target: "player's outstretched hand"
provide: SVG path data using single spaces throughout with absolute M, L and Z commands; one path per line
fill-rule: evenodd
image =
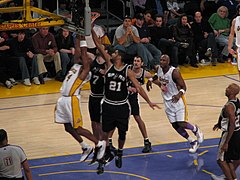
M 154 111 L 155 107 L 159 109 L 162 109 L 155 103 L 150 102 L 149 105 Z
M 150 89 L 152 89 L 152 81 L 148 80 L 146 84 L 146 88 L 149 93 Z
M 219 125 L 217 124 L 215 124 L 213 128 L 213 131 L 217 131 L 219 129 Z

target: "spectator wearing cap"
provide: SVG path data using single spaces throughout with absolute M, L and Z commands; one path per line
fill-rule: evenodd
M 130 55 L 136 55 L 141 56 L 144 61 L 144 63 L 151 62 L 152 62 L 153 58 L 153 57 L 149 51 L 147 49 L 140 41 L 140 39 L 138 31 L 136 27 L 131 24 L 131 17 L 127 16 L 124 18 L 123 24 L 119 26 L 116 30 L 114 37 L 113 43 L 115 51 L 116 50 L 120 50 Z
M 152 55 L 153 57 L 153 61 L 151 62 L 144 62 L 145 66 L 146 64 L 149 70 L 149 68 L 153 68 L 157 65 L 159 65 L 160 59 L 161 54 L 162 54 L 160 50 L 155 46 L 151 43 L 150 30 L 149 28 L 144 21 L 144 15 L 141 13 L 137 14 L 136 15 L 136 19 L 135 26 L 137 29 L 139 33 L 140 41 L 148 50 Z
M 38 68 L 37 59 L 35 55 L 34 54 L 33 46 L 31 40 L 27 38 L 26 37 L 24 29 L 17 32 L 17 37 L 14 38 L 9 41 L 10 51 L 12 56 L 10 57 L 13 57 L 17 59 L 18 63 L 21 73 L 23 84 L 27 86 L 31 86 L 30 78 L 31 79 L 32 78 L 34 84 L 39 85 L 40 83 L 38 77 Z M 30 75 L 28 69 L 31 69 L 31 77 Z

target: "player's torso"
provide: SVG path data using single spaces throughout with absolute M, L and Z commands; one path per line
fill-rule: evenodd
M 99 63 L 97 59 L 95 59 L 92 63 L 90 71 L 91 71 L 92 75 L 90 80 L 91 90 L 91 96 L 103 96 L 104 86 L 104 76 L 105 64 L 106 64 L 105 62 Z
M 69 71 L 63 83 L 60 91 L 63 96 L 70 96 L 79 95 L 80 93 L 80 91 L 83 86 L 90 78 L 91 73 L 89 73 L 85 80 L 81 80 L 79 77 L 79 73 L 81 69 L 81 65 L 77 64 L 74 64 Z
M 240 128 L 240 103 L 238 99 L 234 100 L 232 100 L 228 101 L 224 107 L 223 108 L 220 115 L 221 121 L 221 130 L 224 131 L 228 131 L 229 125 L 229 118 L 226 114 L 226 106 L 230 103 L 232 103 L 235 108 L 235 131 L 239 130 Z
M 117 102 L 121 103 L 122 102 L 126 102 L 128 97 L 127 80 L 127 71 L 129 67 L 128 65 L 124 65 L 121 69 L 117 69 L 112 65 L 108 70 L 105 75 L 105 81 L 104 96 L 106 100 L 112 101 L 117 103 Z
M 158 69 L 158 77 L 161 84 L 162 95 L 165 100 L 171 100 L 173 95 L 179 94 L 178 93 L 178 89 L 175 82 L 174 81 L 172 77 L 172 74 L 175 68 L 171 66 L 169 70 L 164 74 L 161 68 Z

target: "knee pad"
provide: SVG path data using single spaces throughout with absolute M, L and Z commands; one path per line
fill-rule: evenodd
M 119 140 L 125 141 L 126 137 L 126 131 L 123 131 L 119 130 Z
M 175 123 L 172 123 L 172 127 L 176 130 L 180 127 L 179 126 L 177 122 L 173 122 Z

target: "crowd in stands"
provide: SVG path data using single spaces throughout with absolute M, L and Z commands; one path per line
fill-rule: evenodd
M 182 64 L 189 63 L 193 68 L 198 68 L 198 64 L 203 58 L 210 62 L 214 67 L 219 63 L 225 63 L 231 56 L 228 52 L 228 38 L 232 19 L 238 16 L 236 8 L 238 2 L 234 0 L 199 0 L 195 1 L 165 0 L 132 0 L 135 17 L 125 16 L 121 25 L 115 30 L 113 39 L 108 38 L 104 28 L 98 25 L 94 25 L 94 30 L 103 43 L 127 54 L 126 62 L 131 63 L 135 55 L 143 57 L 145 69 L 155 69 L 159 62 L 161 54 L 168 54 L 171 58 L 171 65 L 177 67 Z M 21 80 L 25 86 L 29 86 L 33 83 L 37 85 L 44 84 L 44 77 L 53 77 L 58 81 L 63 81 L 68 70 L 72 64 L 75 51 L 74 46 L 75 38 L 75 34 L 59 27 L 44 27 L 37 29 L 29 29 L 25 30 L 0 32 L 0 82 L 8 88 L 12 88 L 16 83 L 15 79 Z M 70 3 L 66 0 L 59 0 L 59 9 L 53 12 L 69 18 L 71 15 Z M 0 15 L 0 21 L 16 20 L 21 18 L 21 13 L 6 13 Z M 91 36 L 86 38 L 88 43 L 89 52 L 92 56 L 97 52 Z M 10 1 L 6 6 L 11 7 L 18 6 L 17 1 Z M 31 4 L 37 7 L 37 0 L 31 0 Z M 38 17 L 38 14 L 33 12 L 32 17 Z M 80 1 L 81 7 L 84 7 L 83 1 Z

